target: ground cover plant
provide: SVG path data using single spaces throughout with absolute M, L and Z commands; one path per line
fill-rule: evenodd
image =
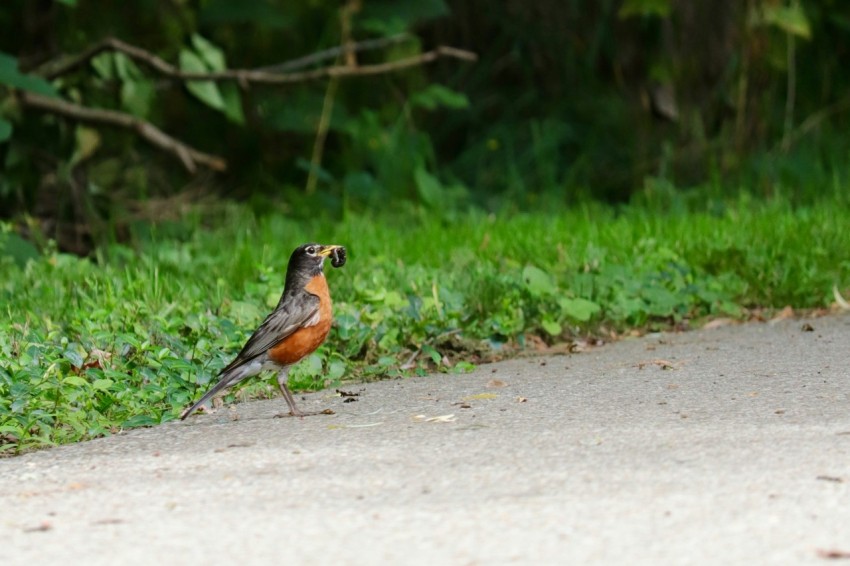
M 92 260 L 61 253 L 49 247 L 27 262 L 0 253 L 0 453 L 13 454 L 25 449 L 95 437 L 127 428 L 172 421 L 186 404 L 199 396 L 280 297 L 287 256 L 296 245 L 310 240 L 347 245 L 350 260 L 343 269 L 326 269 L 335 302 L 336 321 L 328 342 L 290 374 L 294 390 L 339 386 L 345 380 L 404 376 L 431 369 L 463 372 L 485 349 L 497 353 L 534 335 L 552 343 L 605 330 L 670 328 L 708 317 L 745 317 L 749 309 L 760 307 L 825 307 L 833 301 L 833 286 L 846 291 L 850 285 L 850 231 L 847 227 L 848 202 L 839 197 L 794 208 L 786 200 L 756 201 L 744 198 L 690 211 L 644 204 L 619 209 L 590 204 L 559 213 L 488 214 L 475 212 L 441 215 L 412 212 L 391 216 L 350 215 L 344 219 L 293 220 L 273 213 L 258 218 L 243 205 L 196 212 L 179 223 L 137 227 L 132 245 L 103 246 Z M 270 383 L 256 382 L 228 394 L 229 399 L 273 395 Z M 0 250 L 15 239 L 7 225 L 0 237 Z

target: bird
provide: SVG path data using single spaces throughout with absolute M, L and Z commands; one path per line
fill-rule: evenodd
M 291 254 L 287 268 L 284 290 L 276 307 L 249 338 L 234 360 L 219 373 L 219 381 L 195 403 L 181 413 L 180 419 L 184 420 L 215 395 L 221 391 L 266 370 L 277 371 L 277 383 L 290 411 L 288 415 L 301 417 L 318 413 L 299 410 L 287 385 L 288 373 L 292 366 L 316 350 L 326 339 L 332 325 L 332 302 L 323 269 L 324 261 L 330 256 L 333 267 L 341 267 L 347 259 L 344 246 L 307 243 L 296 248 Z

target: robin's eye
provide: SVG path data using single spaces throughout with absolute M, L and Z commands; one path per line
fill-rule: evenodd
M 315 255 L 316 251 L 316 248 L 313 246 L 311 246 L 307 248 L 306 251 L 309 255 Z

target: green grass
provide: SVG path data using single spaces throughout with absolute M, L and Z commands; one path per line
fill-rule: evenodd
M 15 453 L 25 449 L 95 437 L 126 428 L 170 421 L 207 387 L 279 298 L 288 254 L 296 245 L 309 240 L 346 245 L 350 261 L 341 269 L 326 268 L 335 301 L 336 324 L 326 345 L 291 373 L 294 387 L 304 389 L 333 386 L 352 378 L 375 378 L 420 372 L 437 364 L 441 370 L 465 370 L 469 358 L 446 333 L 453 331 L 496 348 L 534 333 L 552 342 L 598 329 L 663 328 L 689 320 L 718 316 L 742 317 L 753 307 L 821 307 L 830 304 L 833 286 L 850 287 L 850 207 L 844 202 L 829 202 L 796 209 L 781 201 L 758 203 L 743 199 L 711 212 L 664 213 L 638 205 L 619 210 L 592 205 L 556 214 L 491 216 L 475 213 L 438 217 L 415 213 L 398 216 L 351 217 L 343 221 L 292 221 L 273 214 L 257 219 L 244 208 L 229 207 L 203 219 L 216 228 L 203 228 L 199 215 L 184 222 L 137 230 L 134 248 L 118 246 L 102 249 L 95 262 L 50 251 L 23 266 L 0 257 L 0 452 Z M 274 394 L 270 383 L 258 381 L 230 395 L 230 399 Z M 402 371 L 399 366 L 419 349 L 418 368 Z

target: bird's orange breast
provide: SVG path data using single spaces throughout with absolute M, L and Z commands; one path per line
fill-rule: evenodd
M 296 363 L 316 350 L 326 338 L 330 330 L 332 322 L 332 304 L 326 279 L 323 275 L 317 275 L 305 286 L 305 290 L 319 298 L 319 316 L 318 323 L 314 325 L 300 328 L 268 350 L 268 355 L 271 360 L 282 365 L 288 365 Z

